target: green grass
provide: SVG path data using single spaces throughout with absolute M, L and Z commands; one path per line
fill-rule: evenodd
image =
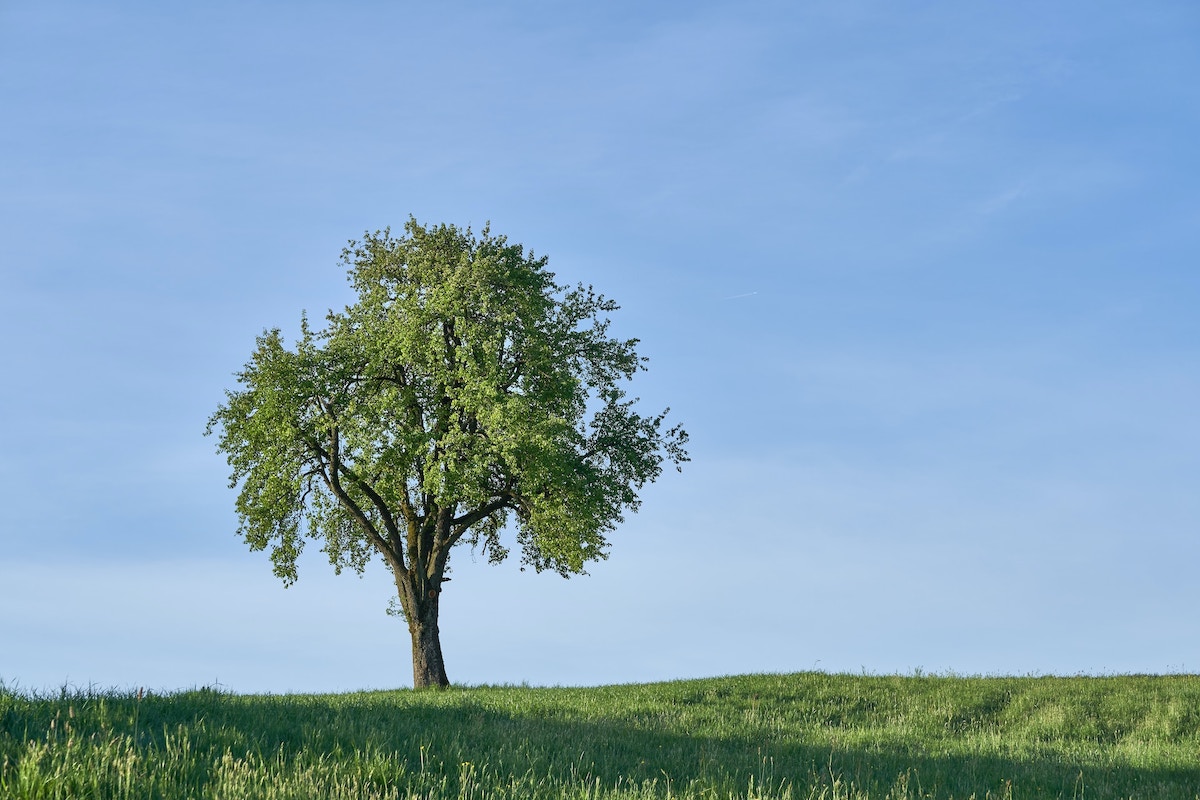
M 237 695 L 204 689 L 167 695 L 78 691 L 47 697 L 0 689 L 0 798 L 473 798 L 631 800 L 638 798 L 855 798 L 1200 798 L 1200 676 L 1029 678 L 889 677 L 802 673 L 579 689 L 492 687 L 318 695 Z

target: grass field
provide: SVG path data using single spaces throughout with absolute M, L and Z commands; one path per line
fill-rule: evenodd
M 0 688 L 0 798 L 506 798 L 519 799 L 774 798 L 1200 798 L 1200 676 L 971 678 L 932 676 L 883 677 L 802 673 L 579 689 L 513 687 L 311 695 L 238 695 L 205 689 L 167 695 L 66 690 L 49 698 Z

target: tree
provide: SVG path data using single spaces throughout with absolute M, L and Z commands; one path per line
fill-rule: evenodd
M 479 236 L 451 225 L 427 227 L 410 218 L 400 238 L 385 230 L 352 242 L 341 254 L 358 302 L 328 316 L 326 328 L 314 332 L 302 314 L 300 337 L 289 350 L 276 327 L 263 333 L 238 382 L 207 423 L 232 469 L 240 534 L 253 551 L 269 549 L 275 573 L 289 586 L 297 579 L 297 561 L 306 540 L 320 541 L 333 568 L 361 571 L 378 554 L 394 577 L 400 609 L 412 637 L 414 686 L 448 686 L 438 627 L 439 606 L 453 548 L 467 544 L 497 564 L 510 553 L 502 535 L 512 528 L 525 565 L 570 576 L 583 573 L 586 563 L 606 557 L 606 534 L 640 505 L 638 490 L 659 476 L 665 459 L 679 466 L 687 460 L 685 431 L 663 426 L 667 412 L 642 417 L 620 386 L 646 365 L 635 349 L 639 340 L 610 338 L 608 314 L 619 307 L 589 287 L 560 287 L 543 258 L 483 229 Z

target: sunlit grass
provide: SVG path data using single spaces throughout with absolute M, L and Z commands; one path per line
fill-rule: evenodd
M 49 697 L 0 689 L 0 796 L 7 798 L 520 798 L 585 798 L 625 800 L 636 798 L 978 798 L 1200 798 L 1200 677 L 997 678 L 849 676 L 806 673 L 580 689 L 487 687 L 317 695 L 238 695 L 205 689 L 167 695 L 67 690 Z

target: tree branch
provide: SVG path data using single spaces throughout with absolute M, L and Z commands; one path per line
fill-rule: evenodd
M 473 511 L 451 520 L 450 524 L 452 531 L 448 538 L 447 546 L 451 546 L 459 540 L 471 526 L 485 519 L 498 511 L 510 506 L 512 502 L 512 498 L 506 495 L 482 506 Z
M 330 448 L 327 452 L 317 441 L 310 441 L 309 445 L 329 463 L 329 472 L 322 471 L 322 476 L 326 484 L 335 496 L 367 534 L 372 542 L 394 569 L 404 573 L 406 568 L 402 553 L 389 543 L 345 489 L 340 480 L 339 473 L 347 473 L 380 511 L 385 524 L 394 541 L 399 537 L 395 525 L 381 498 L 368 486 L 363 486 L 352 471 L 340 463 L 340 441 L 337 427 L 334 425 L 330 433 Z

